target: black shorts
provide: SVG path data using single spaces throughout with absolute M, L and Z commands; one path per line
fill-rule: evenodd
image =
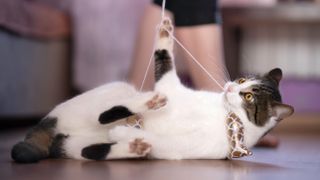
M 218 9 L 217 0 L 166 0 L 166 9 L 172 12 L 174 16 L 176 26 L 190 26 L 208 24 L 216 23 L 220 23 L 221 21 L 220 15 Z M 156 4 L 160 6 L 162 6 L 162 0 L 153 0 L 154 4 Z

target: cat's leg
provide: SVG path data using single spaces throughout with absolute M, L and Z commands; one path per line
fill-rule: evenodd
M 109 131 L 108 136 L 111 141 L 127 141 L 131 139 L 137 138 L 142 139 L 146 142 L 152 146 L 149 156 L 150 158 L 163 159 L 199 159 L 208 158 L 221 159 L 225 158 L 227 154 L 227 148 L 218 151 L 214 145 L 210 146 L 212 140 L 209 138 L 202 138 L 208 136 L 202 132 L 196 131 L 180 134 L 162 135 L 157 135 L 143 130 L 130 127 L 122 126 L 117 126 Z M 221 153 L 222 151 L 226 153 Z
M 133 115 L 138 114 L 142 114 L 147 111 L 152 110 L 156 110 L 166 105 L 167 101 L 167 97 L 159 93 L 151 92 L 147 92 L 149 93 L 142 93 L 132 98 L 127 99 L 120 102 L 117 102 L 118 104 L 107 110 L 101 113 L 98 120 L 101 124 L 106 124 L 114 122 L 120 119 L 126 118 Z
M 98 133 L 94 133 L 90 135 L 86 134 L 80 135 L 68 135 L 68 137 L 61 137 L 57 142 L 57 146 L 51 149 L 52 155 L 51 157 L 58 158 L 86 159 L 97 160 L 115 159 L 132 158 L 144 157 L 150 152 L 151 146 L 143 140 L 139 138 L 135 138 L 118 141 L 117 142 L 108 140 L 110 138 L 106 138 L 106 133 L 102 134 Z M 52 152 L 56 150 L 56 153 Z
M 173 32 L 173 27 L 172 23 L 170 19 L 164 19 L 161 23 L 159 27 L 159 32 L 158 30 L 156 45 L 154 54 L 155 68 L 155 72 L 156 88 L 154 89 L 158 89 L 163 86 L 171 86 L 171 88 L 181 83 L 176 73 L 174 62 L 173 50 L 174 42 L 171 36 Z
M 143 141 L 143 139 L 135 138 L 137 139 L 135 139 L 131 141 L 122 141 L 115 143 L 107 143 L 93 144 L 86 147 L 82 149 L 81 154 L 82 157 L 86 159 L 96 160 L 117 159 L 135 158 L 146 157 L 148 153 L 149 153 L 151 149 L 151 145 Z

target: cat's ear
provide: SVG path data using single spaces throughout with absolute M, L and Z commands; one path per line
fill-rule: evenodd
M 278 102 L 274 102 L 272 103 L 273 115 L 275 118 L 276 116 L 279 121 L 287 117 L 288 117 L 293 114 L 294 110 L 295 109 L 291 106 L 286 104 L 283 104 Z
M 282 70 L 280 68 L 277 68 L 273 69 L 268 73 L 265 75 L 275 81 L 277 84 L 278 86 L 279 84 L 279 83 L 282 78 Z

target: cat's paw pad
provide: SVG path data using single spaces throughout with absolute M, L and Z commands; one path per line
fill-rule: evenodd
M 165 95 L 157 94 L 150 100 L 149 101 L 148 100 L 146 104 L 149 110 L 156 110 L 160 108 L 165 106 L 167 103 L 167 97 Z
M 151 150 L 151 145 L 145 142 L 144 142 L 142 138 L 136 138 L 134 141 L 130 142 L 129 149 L 130 147 L 130 153 L 132 153 L 136 154 L 140 156 L 146 156 Z
M 171 33 L 173 32 L 173 28 L 171 20 L 169 18 L 165 18 L 162 22 L 160 26 L 160 27 L 159 31 L 160 37 L 168 37 L 170 32 Z

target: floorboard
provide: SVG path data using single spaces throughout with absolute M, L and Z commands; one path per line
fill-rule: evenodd
M 36 180 L 37 179 L 74 179 L 78 180 L 103 179 L 114 180 L 112 179 L 149 180 L 175 180 L 180 179 L 193 180 L 234 179 L 266 179 L 270 180 L 285 179 L 319 179 L 320 173 L 320 134 L 314 133 L 295 134 L 291 133 L 287 134 L 277 134 L 281 141 L 279 147 L 275 149 L 261 148 L 253 148 L 254 155 L 250 157 L 237 160 L 187 160 L 177 161 L 155 160 L 130 160 L 97 162 L 91 161 L 63 160 L 45 160 L 35 164 L 18 164 L 11 161 L 10 154 L 10 149 L 15 142 L 22 139 L 26 129 L 20 129 L 2 130 L 0 133 L 0 178 L 5 180 L 28 179 Z

